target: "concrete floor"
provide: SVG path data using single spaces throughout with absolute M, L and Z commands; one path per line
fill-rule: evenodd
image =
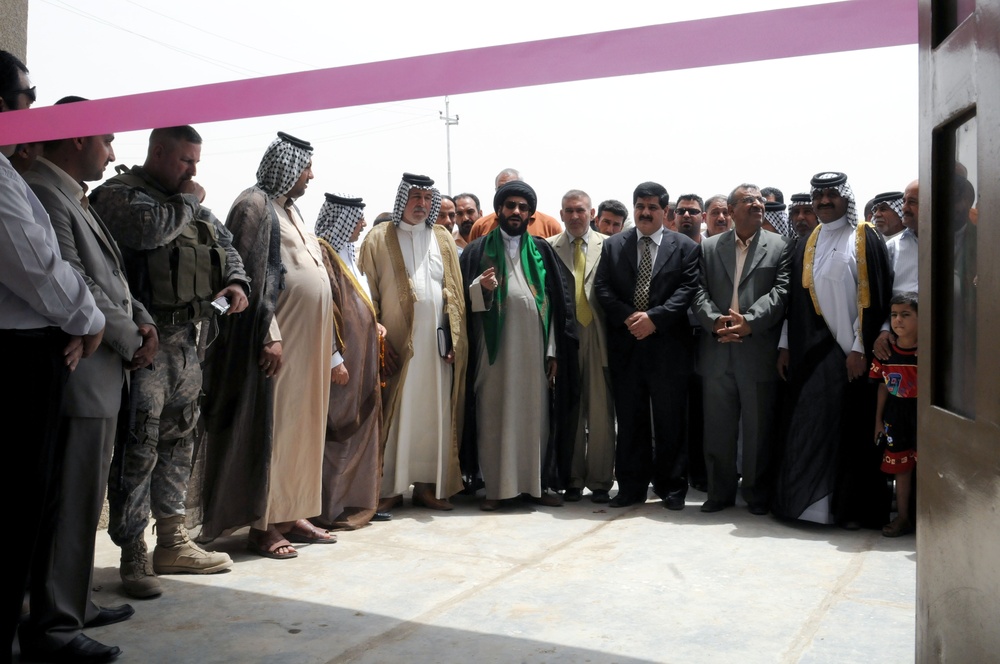
M 319 662 L 532 662 L 697 662 L 913 662 L 915 635 L 915 537 L 888 539 L 878 533 L 781 522 L 770 516 L 752 516 L 741 506 L 710 515 L 698 512 L 705 495 L 692 489 L 684 511 L 665 511 L 657 499 L 622 510 L 583 501 L 555 509 L 520 504 L 498 513 L 481 513 L 477 499 L 456 497 L 454 512 L 442 513 L 407 506 L 395 509 L 393 521 L 339 534 L 338 544 L 301 546 L 298 559 L 275 562 L 245 552 L 245 533 L 215 541 L 212 547 L 229 552 L 236 562 L 231 571 L 213 576 L 163 576 L 164 596 L 151 600 L 129 600 L 120 594 L 117 572 L 118 551 L 104 532 L 98 535 L 94 597 L 103 606 L 131 602 L 137 614 L 125 623 L 87 631 L 89 636 L 124 649 L 121 661 L 150 663 L 277 662 L 292 664 Z

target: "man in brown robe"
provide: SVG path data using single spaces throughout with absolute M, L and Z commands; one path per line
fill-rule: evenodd
M 323 464 L 322 513 L 313 521 L 328 528 L 355 529 L 366 525 L 375 515 L 378 502 L 382 460 L 380 450 L 382 408 L 380 378 L 380 347 L 385 328 L 378 324 L 365 279 L 357 269 L 354 245 L 365 225 L 362 199 L 328 194 L 316 221 L 316 233 L 323 251 L 323 260 L 329 277 L 333 303 L 335 352 L 332 359 L 331 387 Z

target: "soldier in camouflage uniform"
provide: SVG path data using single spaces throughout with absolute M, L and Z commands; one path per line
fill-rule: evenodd
M 109 481 L 110 522 L 109 534 L 122 551 L 120 572 L 125 592 L 134 597 L 155 597 L 163 591 L 155 573 L 215 573 L 231 567 L 232 561 L 226 553 L 205 551 L 191 541 L 184 526 L 186 495 L 191 472 L 195 428 L 198 420 L 202 372 L 198 355 L 198 333 L 207 330 L 214 312 L 211 301 L 224 296 L 229 302 L 228 316 L 246 309 L 249 284 L 240 256 L 232 246 L 231 235 L 208 208 L 201 206 L 206 191 L 193 180 L 203 140 L 193 128 L 185 126 L 152 131 L 145 165 L 125 169 L 93 192 L 91 201 L 122 249 L 131 289 L 152 314 L 160 330 L 160 347 L 151 369 L 135 371 L 132 379 L 131 430 L 127 441 L 116 453 Z M 152 510 L 157 543 L 150 566 L 143 534 Z

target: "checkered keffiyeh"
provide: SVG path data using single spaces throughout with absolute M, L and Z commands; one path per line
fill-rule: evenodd
M 345 246 L 349 245 L 350 238 L 359 220 L 363 217 L 365 205 L 360 198 L 353 198 L 346 194 L 326 194 L 326 199 L 320 210 L 315 227 L 315 232 L 318 237 L 328 242 L 337 253 L 341 252 Z M 352 258 L 354 258 L 354 246 L 350 245 L 349 250 Z
M 398 189 L 392 214 L 392 223 L 397 226 L 402 222 L 405 209 L 408 201 L 409 191 L 414 188 L 432 191 L 432 205 L 424 224 L 431 227 L 435 224 L 441 207 L 441 195 L 438 189 L 433 187 L 434 181 L 428 177 L 404 173 Z
M 822 173 L 815 176 L 811 183 L 810 195 L 813 196 L 819 191 L 826 189 L 836 189 L 840 195 L 848 200 L 847 216 L 850 226 L 857 226 L 858 217 L 856 207 L 855 196 L 849 184 L 846 180 L 846 176 L 838 173 Z M 841 184 L 825 184 L 821 181 L 827 179 L 837 179 L 839 177 L 844 179 Z
M 280 132 L 278 137 L 270 144 L 261 161 L 257 173 L 257 186 L 273 199 L 288 193 L 293 187 L 310 162 L 312 154 L 312 148 L 309 143 Z
M 876 207 L 884 203 L 902 220 L 903 216 L 902 208 L 903 204 L 903 196 L 902 192 L 895 192 L 888 194 L 881 194 L 875 198 L 874 207 Z M 896 193 L 899 195 L 895 196 Z
M 783 236 L 790 237 L 794 236 L 794 230 L 789 222 L 788 214 L 787 210 L 783 204 L 779 204 L 781 209 L 765 210 L 764 215 L 764 220 L 770 224 L 774 228 L 776 232 Z

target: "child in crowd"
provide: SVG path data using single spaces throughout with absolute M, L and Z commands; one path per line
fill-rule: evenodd
M 910 510 L 913 473 L 917 458 L 917 361 L 918 309 L 917 292 L 904 292 L 893 296 L 891 300 L 890 324 L 897 339 L 891 345 L 891 355 L 886 361 L 874 360 L 870 372 L 870 377 L 879 380 L 875 426 L 876 444 L 885 444 L 882 471 L 896 476 L 897 517 L 883 528 L 883 536 L 896 537 L 913 532 L 915 519 Z

